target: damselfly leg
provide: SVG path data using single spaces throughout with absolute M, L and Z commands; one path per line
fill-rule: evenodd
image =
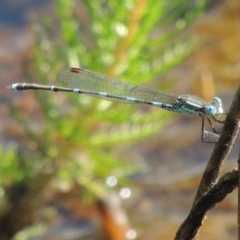
M 209 118 L 209 117 L 204 116 L 206 117 L 203 117 L 202 120 L 202 142 L 207 143 L 215 143 L 217 142 L 219 138 L 219 134 L 223 132 L 221 131 L 223 130 L 217 131 L 215 128 L 212 122 Z M 205 130 L 205 118 L 207 119 L 214 133 L 208 132 L 210 131 Z M 221 123 L 222 124 L 226 122 L 225 120 L 221 120 L 217 119 L 214 117 L 211 118 L 217 123 Z M 206 136 L 212 136 L 210 137 L 216 140 L 213 141 L 204 140 L 206 139 Z M 227 114 L 226 112 L 225 115 Z

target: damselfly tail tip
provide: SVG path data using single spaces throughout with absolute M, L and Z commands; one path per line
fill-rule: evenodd
M 17 83 L 7 86 L 7 89 L 15 90 L 19 90 L 17 88 L 19 84 Z

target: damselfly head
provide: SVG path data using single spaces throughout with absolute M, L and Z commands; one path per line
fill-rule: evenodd
M 222 114 L 224 112 L 223 109 L 222 104 L 222 100 L 218 97 L 214 97 L 211 103 L 212 104 L 207 105 L 206 108 L 206 114 L 209 116 L 214 116 Z

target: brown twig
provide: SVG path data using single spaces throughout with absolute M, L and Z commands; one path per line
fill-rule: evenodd
M 238 170 L 232 169 L 222 176 L 216 185 L 215 185 L 207 192 L 200 198 L 198 202 L 196 202 L 191 211 L 179 229 L 176 235 L 175 240 L 184 240 L 189 239 L 187 240 L 193 239 L 196 235 L 198 231 L 201 226 L 205 216 L 210 209 L 214 207 L 217 203 L 221 202 L 225 197 L 237 187 L 238 183 Z
M 207 165 L 204 173 L 199 187 L 194 201 L 194 205 L 198 201 L 200 197 L 214 185 L 221 171 L 222 166 L 233 145 L 237 135 L 239 129 L 240 113 L 240 86 L 239 86 L 231 107 L 228 115 L 225 122 L 222 133 L 214 149 L 210 159 Z
M 175 240 L 186 239 L 193 239 L 195 238 L 205 216 L 210 209 L 216 205 L 219 201 L 223 200 L 225 196 L 229 193 L 236 187 L 235 183 L 236 179 L 236 171 L 230 174 L 226 174 L 216 183 L 218 177 L 221 171 L 222 166 L 233 145 L 237 135 L 239 129 L 240 115 L 240 86 L 239 86 L 231 107 L 224 126 L 223 131 L 214 149 L 210 159 L 207 165 L 195 198 L 193 206 L 188 216 L 178 230 L 176 235 Z M 228 187 L 224 190 L 218 187 L 224 187 L 225 183 Z

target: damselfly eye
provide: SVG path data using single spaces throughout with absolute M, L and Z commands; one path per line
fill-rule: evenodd
M 213 105 L 214 103 L 214 107 L 215 105 L 218 110 L 218 114 L 222 114 L 224 111 L 222 105 L 222 100 L 218 97 L 214 97 L 212 103 Z
M 217 114 L 217 110 L 215 106 L 211 105 L 210 105 L 206 107 L 206 114 L 210 116 L 213 116 Z

